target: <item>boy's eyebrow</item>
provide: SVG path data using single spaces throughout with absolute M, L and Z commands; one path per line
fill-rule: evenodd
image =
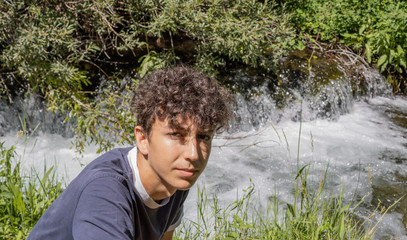
M 187 132 L 190 130 L 190 126 L 186 127 L 184 127 L 181 125 L 174 125 L 168 124 L 166 127 L 170 130 L 184 131 Z M 215 130 L 213 129 L 199 129 L 196 131 L 200 134 L 209 134 L 209 135 L 213 134 Z
M 173 125 L 169 124 L 165 127 L 169 130 L 184 131 L 188 131 L 189 128 L 186 128 L 182 126 L 178 125 Z

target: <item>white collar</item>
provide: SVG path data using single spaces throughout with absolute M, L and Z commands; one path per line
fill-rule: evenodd
M 127 156 L 131 167 L 133 172 L 133 179 L 134 185 L 138 194 L 146 206 L 152 209 L 155 209 L 163 206 L 167 204 L 168 203 L 170 198 L 166 198 L 162 200 L 160 204 L 159 204 L 150 197 L 146 191 L 141 181 L 139 171 L 137 165 L 137 147 L 134 147 L 134 148 L 130 150 Z

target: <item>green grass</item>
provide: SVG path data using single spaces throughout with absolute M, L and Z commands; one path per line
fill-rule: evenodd
M 239 197 L 226 207 L 220 207 L 217 196 L 208 201 L 206 188 L 198 188 L 197 211 L 197 216 L 196 220 L 185 219 L 180 227 L 176 229 L 175 239 L 328 239 L 372 239 L 375 230 L 377 225 L 370 224 L 372 217 L 379 212 L 374 212 L 364 220 L 358 219 L 355 213 L 361 202 L 347 202 L 342 198 L 343 194 L 338 196 L 323 194 L 324 185 L 326 176 L 326 171 L 321 176 L 321 180 L 318 190 L 311 192 L 307 185 L 307 180 L 309 164 L 299 170 L 294 183 L 296 191 L 294 195 L 294 203 L 290 204 L 279 200 L 278 196 L 268 200 L 266 208 L 261 208 L 253 197 L 255 190 L 253 184 L 244 190 L 243 196 Z M 364 225 L 371 226 L 365 230 Z
M 55 171 L 52 167 L 48 169 L 44 166 L 43 176 L 41 176 L 33 170 L 29 173 L 24 173 L 20 168 L 20 161 L 15 152 L 15 147 L 5 148 L 4 142 L 0 142 L 0 239 L 26 239 L 30 231 L 35 224 L 44 212 L 59 195 L 63 190 L 63 184 L 56 178 Z

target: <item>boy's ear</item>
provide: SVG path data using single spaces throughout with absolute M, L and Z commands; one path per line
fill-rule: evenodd
M 140 152 L 144 155 L 148 155 L 148 139 L 146 135 L 145 135 L 142 127 L 140 126 L 136 126 L 135 129 L 135 134 L 137 147 Z

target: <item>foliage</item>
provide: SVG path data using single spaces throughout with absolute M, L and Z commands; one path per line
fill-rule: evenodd
M 1 191 L 0 196 L 0 239 L 25 239 L 32 228 L 44 212 L 59 195 L 63 189 L 61 183 L 56 181 L 54 168 L 48 169 L 44 168 L 44 175 L 41 177 L 36 173 L 28 177 L 21 172 L 20 163 L 15 156 L 15 147 L 5 148 L 4 142 L 0 142 L 0 187 Z
M 392 73 L 392 69 L 396 70 L 401 74 L 406 74 L 407 64 L 407 53 L 405 50 L 407 47 L 407 4 L 405 1 L 393 0 L 372 0 L 364 1 L 350 0 L 342 1 L 338 0 L 330 1 L 314 0 L 310 1 L 298 0 L 287 0 L 288 7 L 294 14 L 292 20 L 295 25 L 300 29 L 300 32 L 306 34 L 315 41 L 319 40 L 331 42 L 340 42 L 348 46 L 352 46 L 354 50 L 363 52 L 368 62 L 375 64 L 381 72 Z M 398 82 L 390 82 L 397 92 Z
M 346 203 L 341 194 L 337 196 L 322 194 L 326 175 L 322 179 L 317 192 L 312 192 L 307 184 L 308 165 L 299 170 L 296 179 L 297 180 L 294 204 L 281 201 L 276 196 L 269 200 L 266 209 L 258 209 L 253 198 L 255 190 L 253 185 L 245 189 L 242 197 L 237 197 L 236 201 L 225 207 L 221 207 L 215 195 L 211 203 L 209 203 L 205 188 L 198 190 L 197 215 L 196 221 L 190 220 L 184 221 L 180 228 L 176 230 L 176 239 L 371 239 L 377 225 L 365 230 L 362 225 L 379 212 L 375 212 L 363 222 L 358 222 L 354 216 L 359 203 L 350 202 Z
M 12 102 L 12 93 L 19 93 L 21 88 L 25 94 L 35 94 L 45 99 L 48 104 L 48 110 L 66 115 L 66 121 L 74 121 L 76 137 L 75 145 L 80 152 L 87 143 L 94 142 L 99 145 L 100 151 L 109 149 L 115 142 L 133 144 L 132 127 L 135 123 L 127 103 L 133 97 L 131 93 L 140 77 L 156 68 L 175 64 L 179 62 L 189 63 L 214 75 L 227 61 L 271 70 L 275 69 L 280 58 L 290 49 L 298 45 L 294 38 L 294 32 L 288 23 L 289 15 L 277 13 L 274 2 L 246 0 L 239 1 L 199 0 L 178 1 L 174 0 L 121 1 L 107 0 L 97 1 L 93 0 L 79 1 L 45 0 L 32 1 L 18 0 L 14 1 L 0 0 L 0 92 Z
M 0 96 L 11 103 L 15 94 L 34 94 L 44 99 L 49 110 L 66 116 L 65 121 L 74 122 L 76 137 L 74 145 L 80 152 L 89 143 L 93 142 L 99 146 L 99 151 L 109 150 L 115 143 L 133 144 L 132 128 L 135 123 L 128 104 L 132 97 L 132 92 L 140 78 L 154 69 L 179 63 L 190 64 L 214 76 L 229 64 L 276 72 L 281 59 L 292 49 L 303 48 L 308 39 L 349 45 L 365 56 L 369 63 L 375 64 L 381 71 L 392 74 L 397 70 L 401 76 L 406 76 L 407 20 L 407 3 L 397 0 L 340 1 L 304 0 L 268 1 L 244 0 L 235 1 L 205 0 L 150 0 L 142 1 L 86 0 L 82 1 L 38 0 L 34 1 L 18 0 L 14 1 L 0 0 Z M 388 77 L 397 92 L 402 85 L 402 77 Z M 407 82 L 404 78 L 406 90 Z
M 179 14 L 184 15 L 180 24 L 187 35 L 199 40 L 200 43 L 197 49 L 198 67 L 211 73 L 213 66 L 221 66 L 227 61 L 240 62 L 253 67 L 261 67 L 267 70 L 275 70 L 278 63 L 283 55 L 296 44 L 292 30 L 288 25 L 289 15 L 283 13 L 279 14 L 274 10 L 276 6 L 273 1 L 266 1 L 263 3 L 256 1 L 217 1 L 205 4 L 207 9 L 203 9 L 202 2 L 197 1 L 193 4 L 186 2 L 182 7 L 174 6 L 174 9 L 184 9 L 192 14 Z

